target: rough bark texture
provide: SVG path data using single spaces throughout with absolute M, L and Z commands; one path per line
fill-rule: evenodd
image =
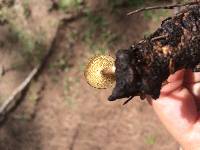
M 116 55 L 116 86 L 114 89 L 112 94 L 109 98 L 110 102 L 111 101 L 121 98 L 139 96 L 143 98 L 147 95 L 151 96 L 153 99 L 157 99 L 159 97 L 162 84 L 168 77 L 170 75 L 183 68 L 187 69 L 191 69 L 195 71 L 200 71 L 198 65 L 200 62 L 200 6 L 198 5 L 188 7 L 173 17 L 168 18 L 162 22 L 161 27 L 147 38 L 132 46 L 126 50 L 119 50 Z

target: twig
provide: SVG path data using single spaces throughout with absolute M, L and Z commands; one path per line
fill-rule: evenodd
M 132 11 L 126 14 L 129 15 L 127 16 L 131 15 L 144 11 L 150 10 L 161 9 L 172 9 L 177 7 L 181 7 L 190 5 L 194 5 L 200 3 L 200 1 L 199 0 L 194 2 L 189 2 L 182 4 L 174 4 L 163 6 L 157 6 L 147 7 L 135 10 L 136 11 Z
M 18 98 L 19 100 L 22 95 L 22 92 L 27 88 L 31 81 L 38 72 L 40 68 L 40 66 L 37 66 L 37 67 L 33 69 L 26 79 L 22 82 L 20 86 L 15 89 L 14 91 L 3 104 L 0 108 L 0 123 L 4 120 L 7 113 L 9 113 L 11 109 L 15 107 L 18 102 Z
M 64 24 L 72 22 L 84 15 L 82 13 L 78 13 L 78 14 L 73 15 L 69 17 L 65 18 L 61 20 L 61 23 L 57 30 L 57 33 L 56 33 L 52 43 L 50 47 L 46 53 L 40 64 L 34 68 L 28 76 L 13 92 L 8 98 L 8 99 L 4 101 L 4 102 L 0 108 L 0 124 L 1 126 L 4 122 L 9 113 L 13 111 L 17 106 L 19 106 L 21 100 L 23 95 L 23 91 L 24 93 L 28 88 L 32 80 L 35 78 L 39 75 L 46 64 L 53 51 L 56 47 L 58 42 L 59 42 L 57 37 L 59 36 L 60 29 L 63 25 L 64 22 Z
M 151 39 L 151 41 L 154 41 L 167 38 L 168 35 L 162 35 Z
M 179 11 L 180 13 L 180 7 L 176 7 L 175 9 L 174 7 L 173 14 L 176 15 Z M 180 4 L 181 3 L 180 0 L 173 0 L 173 4 Z

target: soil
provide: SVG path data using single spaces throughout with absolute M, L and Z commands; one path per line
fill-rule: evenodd
M 8 118 L 4 125 L 0 127 L 0 150 L 150 150 L 165 150 L 178 149 L 178 145 L 162 125 L 153 111 L 151 107 L 146 101 L 142 101 L 137 97 L 127 105 L 123 106 L 123 101 L 111 102 L 107 101 L 107 97 L 111 94 L 112 89 L 102 90 L 93 89 L 86 83 L 83 74 L 83 67 L 87 61 L 95 53 L 88 50 L 90 47 L 82 39 L 84 31 L 90 28 L 89 23 L 86 19 L 82 18 L 64 26 L 61 30 L 61 38 L 50 60 L 42 73 L 37 80 L 33 81 L 24 99 L 14 112 Z M 109 23 L 109 29 L 114 33 L 120 34 L 120 39 L 109 47 L 112 54 L 117 49 L 122 48 L 126 48 L 142 38 L 144 33 L 155 29 L 160 23 L 149 20 L 145 20 L 142 14 L 129 17 L 123 15 L 129 10 L 125 9 L 118 14 L 100 12 L 100 15 L 104 15 L 107 19 Z M 59 20 L 63 15 L 58 11 L 48 12 L 51 3 L 44 0 L 39 1 L 35 0 L 30 0 L 31 4 L 32 15 L 28 20 L 32 32 L 39 28 L 44 28 L 47 34 L 45 43 L 50 47 L 52 40 L 55 35 Z M 24 80 L 31 68 L 28 64 L 30 62 L 25 62 L 19 67 L 15 67 L 6 72 L 0 79 L 0 88 L 1 102 Z M 1 37 L 0 42 L 7 42 L 4 46 L 0 48 L 0 64 L 6 69 L 23 60 L 23 58 L 19 53 L 15 44 L 8 42 L 7 35 L 9 31 L 6 26 L 0 28 Z M 101 5 L 96 1 L 88 0 L 88 6 L 94 9 Z M 71 33 L 76 33 L 76 38 L 72 37 Z M 161 16 L 160 20 L 164 19 Z

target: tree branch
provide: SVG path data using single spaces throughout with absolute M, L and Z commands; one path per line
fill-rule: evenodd
M 144 11 L 146 11 L 158 9 L 173 9 L 177 7 L 181 7 L 186 6 L 198 4 L 200 3 L 200 1 L 198 0 L 199 1 L 185 3 L 183 4 L 174 4 L 163 6 L 157 6 L 147 7 L 135 10 L 128 13 L 127 12 L 127 16 L 131 15 Z

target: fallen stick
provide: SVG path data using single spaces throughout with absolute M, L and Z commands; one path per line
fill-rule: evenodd
M 0 108 L 0 123 L 5 119 L 6 113 L 7 115 L 10 111 L 11 110 L 15 107 L 18 102 L 18 101 L 22 95 L 22 92 L 26 90 L 28 86 L 31 82 L 32 80 L 38 72 L 40 68 L 40 66 L 38 66 L 34 68 L 28 76 L 14 91 L 3 104 Z

